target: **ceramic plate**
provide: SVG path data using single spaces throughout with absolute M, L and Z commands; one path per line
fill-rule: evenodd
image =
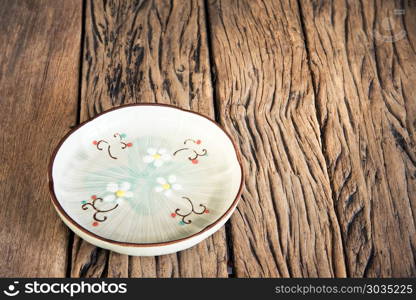
M 199 114 L 165 105 L 139 104 L 125 106 L 110 110 L 83 124 L 65 136 L 55 151 L 50 163 L 49 178 L 53 203 L 63 221 L 77 234 L 96 246 L 131 255 L 159 255 L 175 252 L 192 246 L 209 236 L 223 225 L 236 207 L 242 183 L 242 170 L 235 147 L 229 136 L 214 122 Z

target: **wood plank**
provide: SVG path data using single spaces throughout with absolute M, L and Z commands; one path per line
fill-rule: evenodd
M 302 11 L 308 43 L 317 98 L 317 110 L 319 115 L 323 145 L 329 170 L 336 208 L 341 226 L 347 262 L 348 275 L 355 277 L 414 277 L 416 273 L 415 249 L 416 245 L 415 211 L 416 207 L 416 94 L 414 86 L 416 79 L 416 4 L 412 1 L 337 1 L 326 1 L 302 2 Z
M 128 103 L 149 102 L 169 103 L 214 117 L 213 103 L 204 8 L 203 0 L 192 1 L 107 1 L 103 2 L 87 1 L 84 59 L 83 64 L 81 121 L 83 121 L 106 109 Z M 103 260 L 97 260 L 97 249 L 75 237 L 71 276 L 90 276 L 175 277 L 204 277 L 227 276 L 227 253 L 225 233 L 222 229 L 206 241 L 188 250 L 168 256 L 140 258 L 114 254 L 107 251 L 99 252 L 104 256 Z
M 62 277 L 66 275 L 68 239 L 68 231 L 59 218 L 51 204 L 46 177 L 47 167 L 51 153 L 58 141 L 76 121 L 77 98 L 81 25 L 81 2 L 60 0 L 26 1 L 7 0 L 0 4 L 0 97 L 1 108 L 0 126 L 2 133 L 0 137 L 0 203 L 2 207 L 0 214 L 0 277 Z
M 209 14 L 212 49 L 216 79 L 215 89 L 221 122 L 240 144 L 245 171 L 245 184 L 241 202 L 231 220 L 234 264 L 237 277 L 285 277 L 346 276 L 340 230 L 334 208 L 326 164 L 321 148 L 320 129 L 316 114 L 314 92 L 308 64 L 298 7 L 296 1 L 251 1 L 247 0 L 221 1 L 211 0 L 209 4 Z

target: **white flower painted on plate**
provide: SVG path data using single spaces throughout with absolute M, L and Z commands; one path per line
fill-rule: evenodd
M 106 202 L 115 202 L 119 205 L 125 198 L 129 198 L 133 197 L 133 192 L 130 191 L 131 186 L 129 182 L 124 182 L 120 183 L 122 184 L 112 183 L 107 184 L 107 186 L 106 190 L 111 193 L 104 197 L 103 200 Z
M 156 180 L 159 185 L 155 187 L 155 191 L 161 193 L 159 192 L 163 192 L 166 197 L 168 197 L 172 196 L 173 192 L 174 191 L 181 190 L 182 186 L 181 185 L 176 183 L 176 176 L 174 175 L 170 175 L 166 181 L 166 179 L 162 177 L 158 177 Z
M 170 154 L 168 154 L 167 150 L 162 148 L 160 149 L 151 148 L 147 149 L 147 153 L 149 154 L 143 157 L 143 161 L 148 164 L 153 163 L 154 167 L 159 167 L 163 165 L 163 163 L 168 161 L 172 159 L 171 158 Z

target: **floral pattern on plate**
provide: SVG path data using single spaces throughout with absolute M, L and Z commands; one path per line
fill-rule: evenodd
M 194 165 L 199 163 L 198 157 L 207 156 L 208 151 L 201 146 L 202 142 L 200 139 L 187 139 L 183 142 L 184 146 L 172 153 L 165 148 L 160 148 L 150 147 L 146 149 L 146 153 L 139 158 L 145 165 L 145 172 L 151 172 L 152 176 L 156 176 L 153 191 L 164 196 L 166 198 L 170 198 L 174 196 L 178 199 L 185 200 L 182 208 L 177 208 L 170 214 L 172 218 L 180 217 L 178 225 L 192 224 L 191 215 L 200 215 L 210 213 L 205 204 L 200 204 L 195 208 L 194 203 L 189 197 L 180 194 L 183 189 L 182 185 L 177 182 L 177 176 L 173 174 L 167 175 L 163 167 L 165 165 L 169 171 L 169 164 L 175 156 L 182 152 L 186 155 L 185 157 Z M 90 208 L 94 210 L 92 226 L 97 226 L 108 219 L 106 214 L 116 209 L 125 201 L 134 198 L 131 181 L 110 182 L 106 184 L 105 189 L 100 193 L 104 196 L 98 197 L 94 194 L 89 201 L 81 201 L 83 211 Z M 98 150 L 103 150 L 105 144 L 107 147 L 107 151 L 110 158 L 117 159 L 110 150 L 112 145 L 106 140 L 93 141 Z M 115 133 L 113 136 L 120 145 L 121 149 L 132 147 L 133 143 L 124 141 L 126 134 Z M 148 169 L 149 165 L 152 169 Z
M 147 151 L 147 155 L 143 157 L 143 162 L 147 164 L 151 164 L 156 167 L 160 167 L 166 162 L 170 161 L 171 157 L 167 150 L 163 148 L 159 149 L 153 148 L 148 148 Z
M 95 195 L 91 196 L 91 201 L 89 202 L 85 200 L 81 201 L 82 206 L 81 206 L 83 210 L 87 210 L 91 208 L 95 211 L 93 215 L 94 222 L 92 224 L 95 228 L 98 224 L 107 220 L 107 216 L 104 214 L 116 209 L 126 198 L 132 198 L 133 194 L 130 190 L 131 185 L 127 182 L 122 182 L 122 184 L 112 183 L 107 184 L 107 192 L 111 192 L 103 197 L 98 197 Z
M 159 193 L 162 192 L 167 197 L 171 197 L 173 193 L 173 191 L 177 191 L 182 190 L 182 186 L 176 182 L 177 179 L 175 175 L 170 175 L 167 179 L 160 177 L 157 178 L 156 181 L 159 184 L 155 187 L 155 191 Z
M 107 195 L 102 199 L 106 202 L 114 202 L 118 204 L 121 204 L 125 199 L 126 198 L 132 198 L 134 194 L 130 191 L 131 185 L 129 182 L 123 182 L 120 184 L 114 183 L 112 182 L 108 184 L 106 189 L 108 193 L 109 192 L 111 193 Z

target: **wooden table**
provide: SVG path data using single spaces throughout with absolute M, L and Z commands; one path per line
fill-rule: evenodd
M 0 5 L 0 120 L 1 128 L 0 159 L 0 276 L 147 277 L 364 277 L 416 276 L 416 2 L 412 0 L 397 1 L 377 0 L 292 1 L 286 0 L 99 1 L 63 0 L 1 0 Z M 59 139 L 73 126 L 109 108 L 135 102 L 168 103 L 199 112 L 212 118 L 225 127 L 239 146 L 245 170 L 245 186 L 238 208 L 226 226 L 205 241 L 186 251 L 159 257 L 130 257 L 94 247 L 75 236 L 60 221 L 50 202 L 46 177 L 48 160 Z

